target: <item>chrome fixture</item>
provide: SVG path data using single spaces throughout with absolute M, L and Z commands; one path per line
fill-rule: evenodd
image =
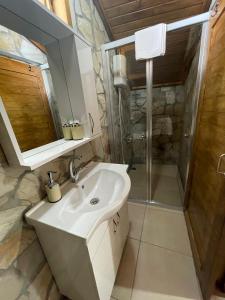
M 71 160 L 69 164 L 70 176 L 72 180 L 72 182 L 76 183 L 79 180 L 80 172 L 82 168 L 81 167 L 77 167 L 76 169 L 75 162 L 77 160 L 81 161 L 82 155 L 78 155 L 80 156 L 74 156 Z
M 130 135 L 125 138 L 126 143 L 130 144 L 131 143 L 134 141 L 145 141 L 146 139 L 146 135 L 145 134 L 141 134 L 139 137 L 135 138 L 134 138 L 131 136 Z

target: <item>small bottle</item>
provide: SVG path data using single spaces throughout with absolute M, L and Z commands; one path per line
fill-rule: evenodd
M 54 181 L 53 177 L 53 173 L 57 173 L 55 172 L 50 171 L 47 173 L 49 178 L 48 184 L 44 187 L 46 187 L 46 190 L 49 202 L 55 202 L 59 201 L 62 197 L 60 188 L 59 184 Z
M 71 129 L 73 140 L 80 140 L 84 138 L 84 131 L 83 127 L 80 123 L 79 121 L 75 121 L 71 128 Z
M 64 125 L 63 123 L 62 129 L 63 131 L 63 135 L 65 140 L 72 140 L 73 138 L 72 139 L 71 125 L 67 123 L 66 123 Z

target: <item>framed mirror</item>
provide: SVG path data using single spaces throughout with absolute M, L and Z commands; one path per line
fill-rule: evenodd
M 60 115 L 59 108 L 56 99 L 49 64 L 48 66 L 47 52 L 46 48 L 42 45 L 19 34 L 3 26 L 0 26 L 0 95 L 14 132 L 21 151 L 22 153 L 59 140 L 63 138 L 62 129 L 61 125 L 64 119 L 73 119 L 72 112 L 68 110 L 67 114 Z
M 97 105 L 97 96 L 92 99 L 91 105 L 84 96 L 84 87 L 82 81 L 74 30 L 58 18 L 38 2 L 33 0 L 8 1 L 0 0 L 0 123 L 0 141 L 7 156 L 8 161 L 14 164 L 17 162 L 21 165 L 33 168 L 41 165 L 65 153 L 74 149 L 83 143 L 89 142 L 96 134 L 101 134 L 93 129 L 93 123 L 97 124 L 99 120 L 88 119 L 90 115 L 95 117 L 94 109 Z M 63 138 L 62 131 L 62 123 L 76 120 L 83 124 L 84 138 L 82 142 L 70 143 Z M 94 77 L 93 78 L 93 86 L 95 86 Z

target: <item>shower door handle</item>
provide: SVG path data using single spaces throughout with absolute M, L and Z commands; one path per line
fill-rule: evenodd
M 221 169 L 221 165 L 223 157 L 225 157 L 225 154 L 221 154 L 219 157 L 219 159 L 217 167 L 217 173 L 220 174 L 224 175 L 225 177 L 225 169 L 223 172 Z
M 184 132 L 184 136 L 185 138 L 189 138 L 190 136 L 190 134 L 186 132 L 185 134 Z

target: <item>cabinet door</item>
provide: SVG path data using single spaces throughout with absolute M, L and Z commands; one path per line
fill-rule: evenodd
M 95 254 L 92 260 L 92 265 L 99 294 L 100 300 L 105 300 L 110 299 L 120 261 L 127 236 L 128 232 L 128 221 L 127 202 L 115 216 L 107 221 L 107 228 Z M 96 230 L 94 238 L 93 239 L 101 233 L 103 224 Z M 92 240 L 91 244 L 95 243 Z M 90 249 L 89 254 L 91 255 Z
M 113 221 L 111 218 L 108 222 L 108 226 L 103 239 L 98 249 L 97 253 L 96 253 L 92 262 L 92 265 L 98 290 L 100 300 L 106 300 L 110 299 L 116 275 L 115 264 L 114 260 L 115 258 L 115 235 L 116 233 L 114 229 Z
M 92 51 L 91 47 L 87 45 L 84 41 L 76 37 L 76 45 L 78 53 L 78 58 L 81 76 L 81 78 L 85 103 L 90 130 L 89 134 L 92 136 L 101 133 L 101 128 L 99 111 L 98 106 L 96 86 L 95 79 L 95 74 L 93 64 Z
M 128 211 L 127 202 L 125 204 L 120 210 L 113 218 L 114 222 L 116 222 L 117 226 L 116 225 L 115 243 L 114 258 L 116 273 L 121 259 L 121 258 L 124 246 L 125 243 L 127 238 L 129 227 L 128 215 Z

